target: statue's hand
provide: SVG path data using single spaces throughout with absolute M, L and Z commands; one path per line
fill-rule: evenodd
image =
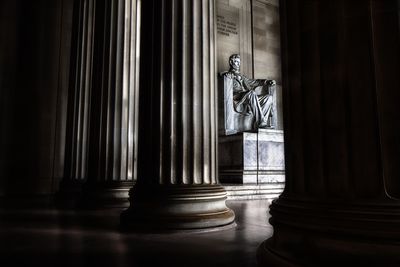
M 219 74 L 224 77 L 226 77 L 230 79 L 234 79 L 234 74 L 230 72 L 226 72 Z

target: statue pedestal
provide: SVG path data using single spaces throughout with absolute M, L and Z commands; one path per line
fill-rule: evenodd
M 238 184 L 284 184 L 285 180 L 284 149 L 284 144 L 283 131 L 279 130 L 263 129 L 259 129 L 258 132 L 251 133 L 247 132 L 240 133 L 233 135 L 219 137 L 219 178 L 221 183 Z

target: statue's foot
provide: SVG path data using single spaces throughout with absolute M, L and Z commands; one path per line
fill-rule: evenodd
M 258 128 L 267 128 L 269 126 L 267 122 L 264 121 L 262 122 L 258 125 Z

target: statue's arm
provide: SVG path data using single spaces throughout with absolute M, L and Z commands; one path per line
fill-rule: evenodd
M 254 90 L 256 87 L 261 86 L 273 86 L 276 84 L 275 80 L 261 79 L 250 79 L 246 77 L 243 77 L 244 82 L 246 86 L 249 90 Z
M 251 79 L 244 76 L 242 76 L 243 82 L 247 90 L 253 90 L 257 87 L 260 86 L 264 85 L 263 84 L 262 80 L 258 79 Z

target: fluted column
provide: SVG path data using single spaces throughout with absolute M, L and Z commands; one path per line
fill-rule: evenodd
M 140 8 L 140 0 L 79 0 L 75 1 L 73 52 L 69 99 L 67 145 L 65 168 L 65 175 L 61 187 L 61 192 L 72 181 L 79 181 L 84 182 L 83 190 L 80 201 L 83 206 L 127 205 L 128 192 L 136 176 L 136 149 L 138 85 L 139 29 L 139 22 L 138 12 Z
M 213 0 L 190 1 L 186 0 L 171 0 L 157 1 L 143 2 L 140 89 L 138 159 L 138 180 L 130 195 L 131 207 L 121 215 L 121 223 L 123 227 L 178 228 L 202 228 L 229 225 L 234 221 L 234 213 L 225 206 L 226 192 L 218 183 L 216 162 L 217 156 L 216 75 L 215 4 Z
M 260 266 L 397 266 L 400 262 L 399 250 L 400 223 L 400 168 L 398 163 L 400 159 L 400 112 L 398 103 L 400 83 L 398 72 L 400 68 L 400 39 L 396 1 L 291 1 L 281 1 L 283 51 L 285 144 L 286 154 L 286 187 L 281 197 L 272 204 L 270 210 L 272 217 L 270 221 L 274 228 L 274 235 L 259 247 L 258 256 Z

